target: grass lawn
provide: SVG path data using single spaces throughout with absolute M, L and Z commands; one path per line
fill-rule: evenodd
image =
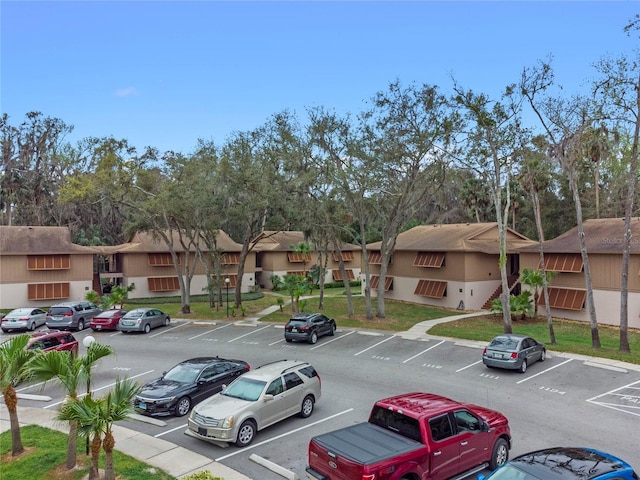
M 68 472 L 65 467 L 67 447 L 67 434 L 39 426 L 29 425 L 21 427 L 21 439 L 26 452 L 15 458 L 11 456 L 11 431 L 0 433 L 0 479 L 5 480 L 79 480 L 87 476 L 89 471 L 90 459 L 85 453 L 85 440 L 79 437 L 78 446 L 78 468 Z M 115 449 L 114 454 L 114 469 L 119 480 L 176 480 L 171 476 L 155 467 L 148 465 L 120 452 Z M 104 468 L 104 452 L 101 456 L 100 468 Z

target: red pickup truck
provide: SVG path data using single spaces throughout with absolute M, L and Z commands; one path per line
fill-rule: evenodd
M 483 407 L 459 402 L 434 394 L 416 392 L 399 395 L 378 401 L 373 407 L 368 421 L 313 437 L 308 448 L 307 478 L 311 480 L 441 480 L 466 477 L 487 467 L 494 469 L 507 461 L 512 442 L 507 417 L 497 412 Z

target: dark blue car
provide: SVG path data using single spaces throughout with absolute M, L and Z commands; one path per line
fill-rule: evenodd
M 610 454 L 589 448 L 575 448 L 557 447 L 531 452 L 518 456 L 497 469 L 488 476 L 478 475 L 478 480 L 607 480 L 639 480 L 638 476 L 628 463 Z

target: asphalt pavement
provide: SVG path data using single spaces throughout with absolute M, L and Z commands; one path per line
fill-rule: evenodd
M 227 480 L 252 480 L 252 479 L 220 463 L 167 441 L 137 432 L 133 430 L 115 425 L 113 431 L 115 439 L 115 448 L 150 465 L 159 468 L 178 479 L 202 471 L 209 471 L 212 475 Z M 68 433 L 68 429 L 65 423 L 55 420 L 56 412 L 44 409 L 31 407 L 21 407 L 18 403 L 18 412 L 20 424 L 25 425 L 35 424 Z M 435 338 L 425 333 L 433 326 L 438 323 L 457 320 L 461 318 L 486 314 L 486 312 L 474 312 L 422 322 L 417 324 L 407 331 L 396 334 L 408 339 L 416 339 L 424 337 Z M 561 355 L 582 360 L 593 366 L 617 371 L 640 370 L 640 365 L 613 360 L 564 353 Z M 251 459 L 277 473 L 287 480 L 300 480 L 296 474 L 257 456 Z M 0 433 L 9 430 L 10 426 L 6 405 L 0 403 Z M 255 316 L 247 318 L 245 322 L 257 322 L 263 316 L 277 310 L 280 306 L 273 306 Z M 476 344 L 480 342 L 460 340 L 459 344 Z

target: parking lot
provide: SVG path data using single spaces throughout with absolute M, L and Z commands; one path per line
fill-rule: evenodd
M 500 410 L 509 418 L 514 442 L 512 456 L 534 449 L 552 446 L 591 446 L 616 454 L 640 469 L 638 446 L 640 438 L 640 370 L 613 368 L 598 362 L 550 353 L 546 361 L 532 364 L 525 374 L 486 368 L 481 361 L 481 344 L 429 337 L 415 339 L 392 333 L 338 328 L 335 337 L 323 337 L 315 345 L 285 342 L 281 325 L 247 321 L 209 323 L 175 319 L 169 327 L 157 329 L 146 335 L 83 331 L 75 334 L 80 341 L 88 335 L 114 347 L 116 355 L 104 359 L 93 374 L 92 389 L 99 395 L 111 388 L 117 376 L 128 376 L 142 383 L 157 377 L 177 363 L 191 357 L 210 355 L 246 360 L 254 367 L 279 359 L 297 359 L 311 362 L 321 375 L 323 395 L 309 419 L 294 417 L 258 433 L 253 444 L 243 450 L 233 445 L 221 448 L 184 435 L 187 418 L 163 417 L 152 422 L 130 421 L 121 423 L 126 427 L 175 443 L 238 470 L 251 478 L 267 480 L 283 478 L 248 458 L 254 453 L 304 478 L 308 440 L 314 435 L 366 420 L 374 400 L 408 391 L 427 391 Z M 19 401 L 24 405 L 55 409 L 64 398 L 63 392 L 52 384 L 19 386 L 19 393 L 45 394 L 53 397 L 50 402 Z

